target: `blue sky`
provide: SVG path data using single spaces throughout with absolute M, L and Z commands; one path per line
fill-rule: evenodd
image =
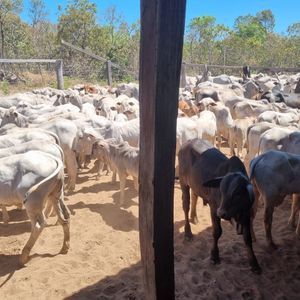
M 259 11 L 270 8 L 275 16 L 276 21 L 275 32 L 284 33 L 289 25 L 296 22 L 300 22 L 300 0 L 187 0 L 187 4 L 186 23 L 188 24 L 193 17 L 205 15 L 211 15 L 216 17 L 217 22 L 232 27 L 236 17 L 248 14 L 254 14 Z M 130 23 L 136 21 L 139 17 L 139 0 L 99 0 L 93 2 L 97 3 L 99 19 L 100 22 L 106 8 L 112 5 L 115 5 L 126 21 Z M 49 13 L 49 18 L 52 22 L 56 22 L 58 17 L 58 5 L 65 7 L 68 0 L 45 0 L 46 5 Z M 29 0 L 24 0 L 24 10 L 21 17 L 25 20 L 28 20 L 28 8 Z

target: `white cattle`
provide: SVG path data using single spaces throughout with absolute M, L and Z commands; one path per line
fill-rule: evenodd
M 125 97 L 121 102 L 119 98 L 116 98 L 117 104 L 120 103 L 120 110 L 119 112 L 123 113 L 127 116 L 128 120 L 129 120 L 140 117 L 139 116 L 139 104 L 138 100 L 132 97 L 132 98 Z
M 277 150 L 291 153 L 300 155 L 300 131 L 295 131 L 294 129 L 278 127 L 274 127 L 266 131 L 260 136 L 258 153 L 261 154 L 273 149 L 273 150 Z
M 43 130 L 36 129 L 36 130 L 23 129 L 17 128 L 18 129 L 13 129 L 7 133 L 10 133 L 0 136 L 0 149 L 11 147 L 25 143 L 31 141 L 42 142 L 40 141 L 47 143 L 59 143 L 58 137 L 54 134 L 50 132 Z
M 242 151 L 245 146 L 246 148 L 247 136 L 247 132 L 248 128 L 252 123 L 253 125 L 253 119 L 249 118 L 244 118 L 246 119 L 237 119 L 233 121 L 233 126 L 229 128 L 229 146 L 231 151 L 231 155 L 234 155 L 235 151 L 234 150 L 236 144 L 237 150 L 236 155 L 241 158 L 243 157 Z
M 229 138 L 229 129 L 234 125 L 233 120 L 228 107 L 221 103 L 217 103 L 217 105 L 215 105 L 211 106 L 210 110 L 215 114 L 217 122 L 217 132 L 218 148 L 220 148 L 221 147 L 222 137 L 226 139 L 227 141 Z
M 197 125 L 198 134 L 198 138 L 199 138 L 203 139 L 209 142 L 213 145 L 215 144 L 215 139 L 217 131 L 217 122 L 215 114 L 213 112 L 205 110 L 205 111 L 200 112 L 199 117 L 193 117 L 193 118 Z
M 30 151 L 24 154 L 20 154 L 0 159 L 1 170 L 0 175 L 0 203 L 4 206 L 17 205 L 23 202 L 28 216 L 31 222 L 31 234 L 24 248 L 20 257 L 20 265 L 26 264 L 29 259 L 30 252 L 36 241 L 46 224 L 45 218 L 43 210 L 46 200 L 51 202 L 57 214 L 59 223 L 63 226 L 64 238 L 62 249 L 59 253 L 66 254 L 69 249 L 70 234 L 69 229 L 69 212 L 64 203 L 63 194 L 63 183 L 64 177 L 63 168 L 63 164 L 60 159 L 43 152 L 37 151 Z
M 260 195 L 264 204 L 264 218 L 267 242 L 271 248 L 276 248 L 276 245 L 273 240 L 271 231 L 273 212 L 275 207 L 281 204 L 286 196 L 292 194 L 298 194 L 298 197 L 293 199 L 292 212 L 289 220 L 290 225 L 294 225 L 296 212 L 300 209 L 299 197 L 300 191 L 300 155 L 297 155 L 273 150 L 271 150 L 257 157 L 251 161 L 250 170 L 250 177 L 257 192 L 257 197 Z M 300 238 L 300 217 L 299 219 L 296 233 Z
M 252 125 L 248 127 L 247 134 L 247 143 L 246 141 L 247 149 L 247 153 L 244 159 L 244 163 L 248 171 L 249 169 L 250 161 L 258 154 L 259 150 L 259 142 L 261 134 L 271 128 L 275 127 L 276 125 L 271 123 L 265 122 L 261 122 L 263 123 L 257 123 Z
M 77 176 L 77 164 L 74 149 L 76 149 L 76 144 L 78 140 L 78 130 L 76 126 L 72 121 L 64 119 L 55 119 L 46 123 L 39 124 L 39 128 L 49 131 L 57 135 L 59 139 L 60 145 L 63 150 L 64 154 L 68 177 L 67 188 L 71 191 L 75 189 L 76 180 Z
M 252 100 L 249 100 L 245 101 L 239 102 L 234 105 L 233 105 L 232 109 L 234 113 L 233 113 L 236 119 L 242 119 L 246 117 L 256 118 L 263 112 L 268 110 L 272 110 L 272 106 L 267 100 L 257 101 Z
M 291 111 L 287 113 L 284 113 L 272 111 L 266 111 L 264 112 L 258 116 L 257 121 L 260 122 L 268 122 L 276 124 L 280 126 L 285 126 L 283 127 L 292 126 L 298 126 L 299 120 L 299 114 L 295 111 Z
M 125 188 L 126 182 L 126 178 L 129 174 L 133 177 L 135 188 L 138 189 L 137 182 L 138 184 L 139 160 L 139 149 L 135 147 L 132 147 L 126 142 L 119 143 L 115 144 L 104 140 L 102 141 L 98 141 L 94 144 L 92 157 L 99 159 L 110 164 L 112 168 L 116 171 L 119 176 L 120 180 L 120 205 L 124 204 Z
M 116 99 L 114 98 L 109 97 L 105 97 L 101 99 L 96 108 L 96 112 L 101 116 L 103 116 L 107 118 L 108 120 L 113 121 L 118 112 L 116 101 Z
M 101 129 L 100 128 L 100 132 L 104 139 L 115 138 L 118 142 L 127 141 L 131 146 L 136 147 L 139 145 L 140 127 L 140 122 L 139 118 L 137 118 L 128 121 L 124 123 L 125 122 L 112 122 Z

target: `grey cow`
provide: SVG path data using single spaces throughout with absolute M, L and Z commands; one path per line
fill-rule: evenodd
M 221 222 L 221 218 L 228 220 L 234 218 L 237 223 L 238 233 L 242 233 L 247 249 L 248 257 L 251 268 L 253 272 L 260 273 L 261 270 L 253 251 L 251 233 L 251 212 L 254 200 L 254 196 L 252 186 L 248 177 L 244 166 L 240 159 L 235 156 L 229 159 L 217 149 L 210 144 L 200 139 L 189 140 L 179 151 L 179 176 L 182 193 L 183 208 L 185 215 L 185 236 L 188 240 L 192 238 L 192 234 L 189 221 L 190 199 L 190 188 L 192 191 L 192 217 L 197 216 L 195 211 L 197 198 L 199 195 L 203 200 L 204 204 L 209 204 L 210 207 L 214 241 L 211 253 L 211 258 L 214 263 L 219 263 L 219 257 L 218 240 L 222 233 Z
M 296 214 L 300 209 L 300 155 L 293 154 L 274 150 L 270 150 L 252 160 L 250 166 L 250 177 L 253 183 L 255 193 L 258 198 L 259 194 L 264 204 L 264 219 L 267 241 L 270 247 L 276 249 L 276 245 L 273 240 L 271 231 L 273 214 L 274 208 L 280 205 L 283 201 L 286 195 L 294 194 L 291 216 L 289 222 L 291 225 L 295 225 L 295 218 Z M 300 219 L 298 223 L 296 233 L 300 238 Z

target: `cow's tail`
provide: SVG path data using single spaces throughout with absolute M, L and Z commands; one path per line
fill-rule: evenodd
M 27 200 L 29 195 L 36 191 L 39 187 L 59 174 L 63 168 L 63 162 L 58 158 L 50 154 L 40 151 L 42 153 L 46 156 L 53 159 L 57 164 L 57 166 L 55 170 L 48 176 L 33 186 L 26 192 L 24 201 L 22 202 L 25 204 Z

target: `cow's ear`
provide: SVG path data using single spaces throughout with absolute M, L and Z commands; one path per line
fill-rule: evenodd
M 219 187 L 221 182 L 224 177 L 219 177 L 212 179 L 203 183 L 203 186 L 206 187 L 210 187 L 215 188 Z

